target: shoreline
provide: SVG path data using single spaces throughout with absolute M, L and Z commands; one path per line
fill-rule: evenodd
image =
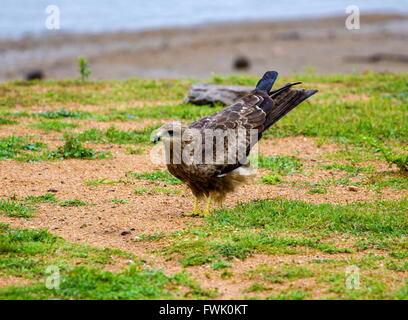
M 43 70 L 47 79 L 78 78 L 76 58 L 84 55 L 89 61 L 92 72 L 91 79 L 121 79 L 133 77 L 158 78 L 180 78 L 193 77 L 203 79 L 209 78 L 211 73 L 228 74 L 239 72 L 233 67 L 235 59 L 242 56 L 249 61 L 249 68 L 241 71 L 251 75 L 261 73 L 266 69 L 275 69 L 286 75 L 312 68 L 323 74 L 351 72 L 369 70 L 380 72 L 391 71 L 408 71 L 408 63 L 403 60 L 399 61 L 397 55 L 408 51 L 408 15 L 394 14 L 369 14 L 361 17 L 361 30 L 348 31 L 344 25 L 345 16 L 324 17 L 319 19 L 309 18 L 298 20 L 242 22 L 207 24 L 190 27 L 178 27 L 139 31 L 110 32 L 99 34 L 75 34 L 71 33 L 41 36 L 26 36 L 18 40 L 0 39 L 0 62 L 4 67 L 0 72 L 0 81 L 23 78 L 26 73 L 35 69 Z M 370 59 L 375 54 L 381 59 Z

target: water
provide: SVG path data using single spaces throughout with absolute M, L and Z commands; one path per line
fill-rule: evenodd
M 126 30 L 134 30 L 224 22 L 273 19 L 292 19 L 308 17 L 326 16 L 336 14 L 345 14 L 345 8 L 351 4 L 359 6 L 361 13 L 368 12 L 387 12 L 408 13 L 408 0 L 389 0 L 385 1 L 371 0 L 330 0 L 298 0 L 284 1 L 262 0 L 220 0 L 216 1 L 204 0 L 98 0 L 1 0 L 0 19 L 0 38 L 20 37 L 29 34 L 40 34 L 50 32 L 66 32 L 89 33 L 108 32 Z M 46 16 L 45 9 L 50 4 L 56 5 L 61 9 L 60 31 L 50 31 L 46 29 L 45 24 Z

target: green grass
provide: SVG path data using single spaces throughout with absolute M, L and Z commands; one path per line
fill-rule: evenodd
M 3 125 L 9 125 L 18 124 L 18 121 L 13 120 L 0 117 L 0 126 Z
M 33 215 L 34 208 L 24 203 L 22 203 L 16 200 L 8 199 L 0 199 L 0 213 L 4 214 L 9 217 L 28 218 L 32 217 Z
M 2 257 L 0 261 L 0 276 L 13 275 L 29 279 L 34 283 L 25 286 L 7 287 L 0 288 L 0 296 L 4 299 L 129 299 L 202 298 L 213 297 L 215 292 L 202 290 L 197 283 L 193 281 L 187 273 L 183 272 L 170 275 L 155 269 L 150 269 L 143 265 L 138 258 L 132 255 L 118 250 L 106 249 L 99 249 L 75 243 L 71 243 L 51 234 L 44 229 L 38 230 L 14 229 L 7 225 L 0 223 L 0 250 Z M 56 267 L 60 274 L 59 288 L 47 288 L 44 280 L 50 275 L 47 271 L 48 266 Z M 115 259 L 132 259 L 133 265 L 118 272 L 110 272 L 103 269 L 107 266 L 115 266 Z
M 259 154 L 258 161 L 258 167 L 267 169 L 283 175 L 296 172 L 300 170 L 302 166 L 301 162 L 296 158 L 294 157 L 278 155 L 273 157 L 267 157 Z
M 30 126 L 37 129 L 41 129 L 45 131 L 45 132 L 54 131 L 60 132 L 69 130 L 75 128 L 79 127 L 79 124 L 75 123 L 58 120 L 40 120 L 39 122 L 31 123 Z
M 115 184 L 122 183 L 122 181 L 108 181 L 108 178 L 100 178 L 102 179 L 90 180 L 84 181 L 84 185 L 85 184 L 89 186 L 94 186 L 94 187 L 102 185 L 110 185 Z
M 266 174 L 260 178 L 260 183 L 265 184 L 272 185 L 276 185 L 280 184 L 283 180 L 282 181 L 282 176 L 278 174 Z
M 58 201 L 53 193 L 46 193 L 46 194 L 39 196 L 27 196 L 25 199 L 26 201 L 33 204 L 38 203 L 57 203 Z
M 54 111 L 44 111 L 32 114 L 31 116 L 36 118 L 57 119 L 71 118 L 72 119 L 84 119 L 92 117 L 92 114 L 88 112 L 84 111 L 69 111 L 62 108 L 58 110 Z M 29 114 L 28 114 L 24 114 L 22 115 L 29 116 Z
M 117 198 L 113 198 L 115 199 L 112 199 L 109 201 L 115 204 L 129 204 L 129 202 L 125 200 Z
M 347 205 L 339 205 L 323 204 L 317 205 L 304 202 L 277 199 L 266 200 L 239 205 L 234 210 L 217 210 L 216 214 L 209 216 L 201 226 L 191 228 L 185 231 L 175 233 L 166 237 L 166 241 L 173 241 L 163 249 L 164 255 L 177 257 L 184 267 L 210 263 L 214 263 L 219 260 L 244 259 L 251 255 L 258 253 L 271 254 L 284 253 L 289 254 L 300 253 L 308 248 L 330 254 L 343 253 L 352 253 L 356 250 L 364 250 L 371 245 L 380 246 L 386 250 L 406 248 L 406 242 L 408 223 L 404 209 L 408 204 L 407 199 L 396 201 L 358 202 Z M 353 237 L 355 244 L 351 247 L 340 247 L 332 239 L 346 237 Z
M 54 150 L 49 150 L 47 144 L 38 141 L 34 141 L 34 137 L 8 136 L 9 137 L 0 138 L 0 160 L 13 159 L 25 162 L 39 161 L 71 159 L 75 158 L 80 159 L 103 159 L 112 156 L 109 152 L 96 151 L 90 148 L 84 147 L 79 140 L 73 137 L 68 137 L 63 145 Z
M 8 136 L 6 137 L 0 138 L 0 160 L 10 159 L 17 158 L 22 158 L 28 154 L 34 154 L 47 148 L 47 145 L 41 142 L 33 141 L 33 137 Z
M 60 203 L 59 205 L 63 207 L 71 207 L 84 206 L 88 205 L 88 203 L 84 201 L 77 199 L 73 199 L 75 200 L 67 200 Z
M 115 128 L 115 126 L 112 126 L 106 130 L 90 129 L 79 134 L 75 136 L 79 141 L 86 142 L 105 143 L 128 144 L 134 144 L 145 143 L 150 142 L 150 137 L 153 130 L 157 129 L 159 125 L 154 125 L 156 126 L 147 127 L 141 130 L 122 131 Z
M 81 144 L 79 140 L 73 137 L 68 137 L 64 145 L 59 147 L 55 150 L 50 152 L 47 156 L 51 159 L 57 159 L 61 160 L 68 159 L 104 159 L 111 156 L 111 154 L 106 152 L 96 151 L 90 148 L 85 147 Z
M 182 182 L 169 173 L 166 169 L 162 171 L 146 172 L 141 173 L 129 172 L 126 173 L 126 176 L 135 178 L 145 180 L 156 182 L 159 181 L 163 182 L 167 185 L 181 184 Z
M 313 277 L 314 273 L 310 270 L 306 268 L 297 266 L 287 266 L 283 265 L 278 267 L 260 267 L 251 270 L 246 273 L 246 277 L 253 280 L 263 281 L 271 283 L 283 283 L 288 280 L 292 281 L 292 280 L 308 278 Z

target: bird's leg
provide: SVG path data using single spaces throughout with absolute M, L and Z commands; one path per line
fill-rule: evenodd
M 206 205 L 204 210 L 201 214 L 201 216 L 208 216 L 210 214 L 209 211 L 211 204 L 211 197 L 210 194 L 207 198 Z
M 187 216 L 196 216 L 200 215 L 200 213 L 198 209 L 199 205 L 199 200 L 200 199 L 196 198 L 194 204 L 194 208 L 192 213 L 185 213 L 182 215 Z

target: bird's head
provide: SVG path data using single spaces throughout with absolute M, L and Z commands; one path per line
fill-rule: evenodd
M 171 122 L 163 125 L 158 129 L 153 132 L 151 140 L 155 143 L 162 140 L 163 141 L 173 141 L 176 139 L 181 139 L 184 132 L 187 128 L 187 127 L 183 125 L 179 122 Z

